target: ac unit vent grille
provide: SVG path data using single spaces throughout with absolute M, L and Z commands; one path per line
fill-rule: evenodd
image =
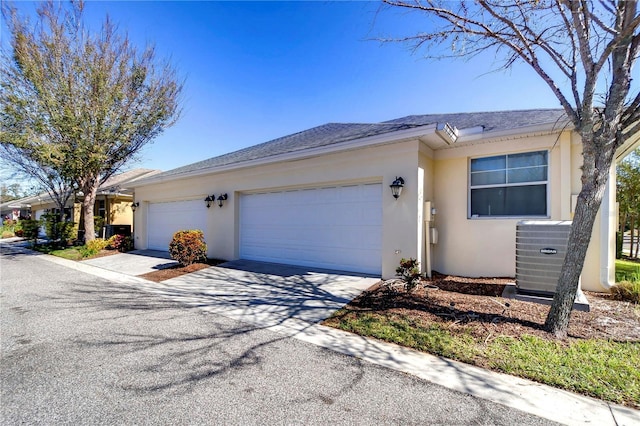
M 571 227 L 571 221 L 522 221 L 517 224 L 516 231 L 516 285 L 519 292 L 532 294 L 551 295 L 555 293 L 558 280 L 567 249 L 567 244 Z

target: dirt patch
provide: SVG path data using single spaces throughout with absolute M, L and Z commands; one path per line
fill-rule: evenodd
M 452 332 L 470 333 L 476 337 L 487 339 L 498 335 L 518 337 L 524 334 L 534 335 L 551 340 L 555 338 L 542 329 L 550 306 L 500 297 L 505 285 L 513 281 L 505 278 L 465 278 L 441 275 L 435 275 L 432 280 L 424 281 L 413 293 L 407 293 L 400 289 L 390 290 L 382 283 L 376 284 L 346 306 L 346 311 L 360 311 L 367 310 L 407 316 L 422 324 L 435 323 L 445 324 Z M 591 306 L 591 312 L 572 311 L 568 334 L 570 338 L 601 338 L 619 341 L 640 341 L 640 306 L 611 299 L 607 294 L 584 292 Z M 326 325 L 332 325 L 330 319 Z
M 223 260 L 215 259 L 208 259 L 206 263 L 197 263 L 186 266 L 177 265 L 144 274 L 138 276 L 140 277 L 155 282 L 160 282 L 186 274 L 198 271 L 224 262 Z

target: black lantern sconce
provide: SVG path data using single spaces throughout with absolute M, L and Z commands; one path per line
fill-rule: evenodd
M 132 213 L 133 211 L 135 214 L 136 209 L 139 207 L 140 203 L 139 202 L 135 202 L 131 204 Z
M 224 203 L 228 198 L 228 197 L 227 193 L 223 194 L 222 194 L 217 198 L 219 207 L 221 207 L 225 204 Z
M 208 195 L 204 200 L 205 203 L 207 208 L 210 208 L 211 204 L 215 201 L 215 195 L 211 194 L 213 195 Z
M 403 178 L 401 177 L 396 177 L 396 178 L 390 186 L 392 192 L 393 198 L 398 199 L 401 194 L 403 188 L 405 183 Z

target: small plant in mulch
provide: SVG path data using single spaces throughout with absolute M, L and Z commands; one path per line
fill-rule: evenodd
M 640 304 L 640 279 L 635 281 L 625 281 L 618 283 L 611 288 L 611 295 L 614 300 L 627 301 L 636 304 Z
M 419 267 L 419 263 L 416 259 L 412 258 L 406 259 L 402 258 L 399 266 L 396 270 L 396 274 L 404 283 L 404 288 L 406 292 L 411 293 L 420 283 L 421 279 L 421 275 Z

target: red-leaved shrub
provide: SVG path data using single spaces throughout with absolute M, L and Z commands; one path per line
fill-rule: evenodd
M 175 260 L 184 266 L 200 262 L 206 262 L 206 257 L 207 247 L 204 238 L 203 232 L 199 230 L 183 230 L 175 233 L 169 247 L 169 251 L 171 258 Z

